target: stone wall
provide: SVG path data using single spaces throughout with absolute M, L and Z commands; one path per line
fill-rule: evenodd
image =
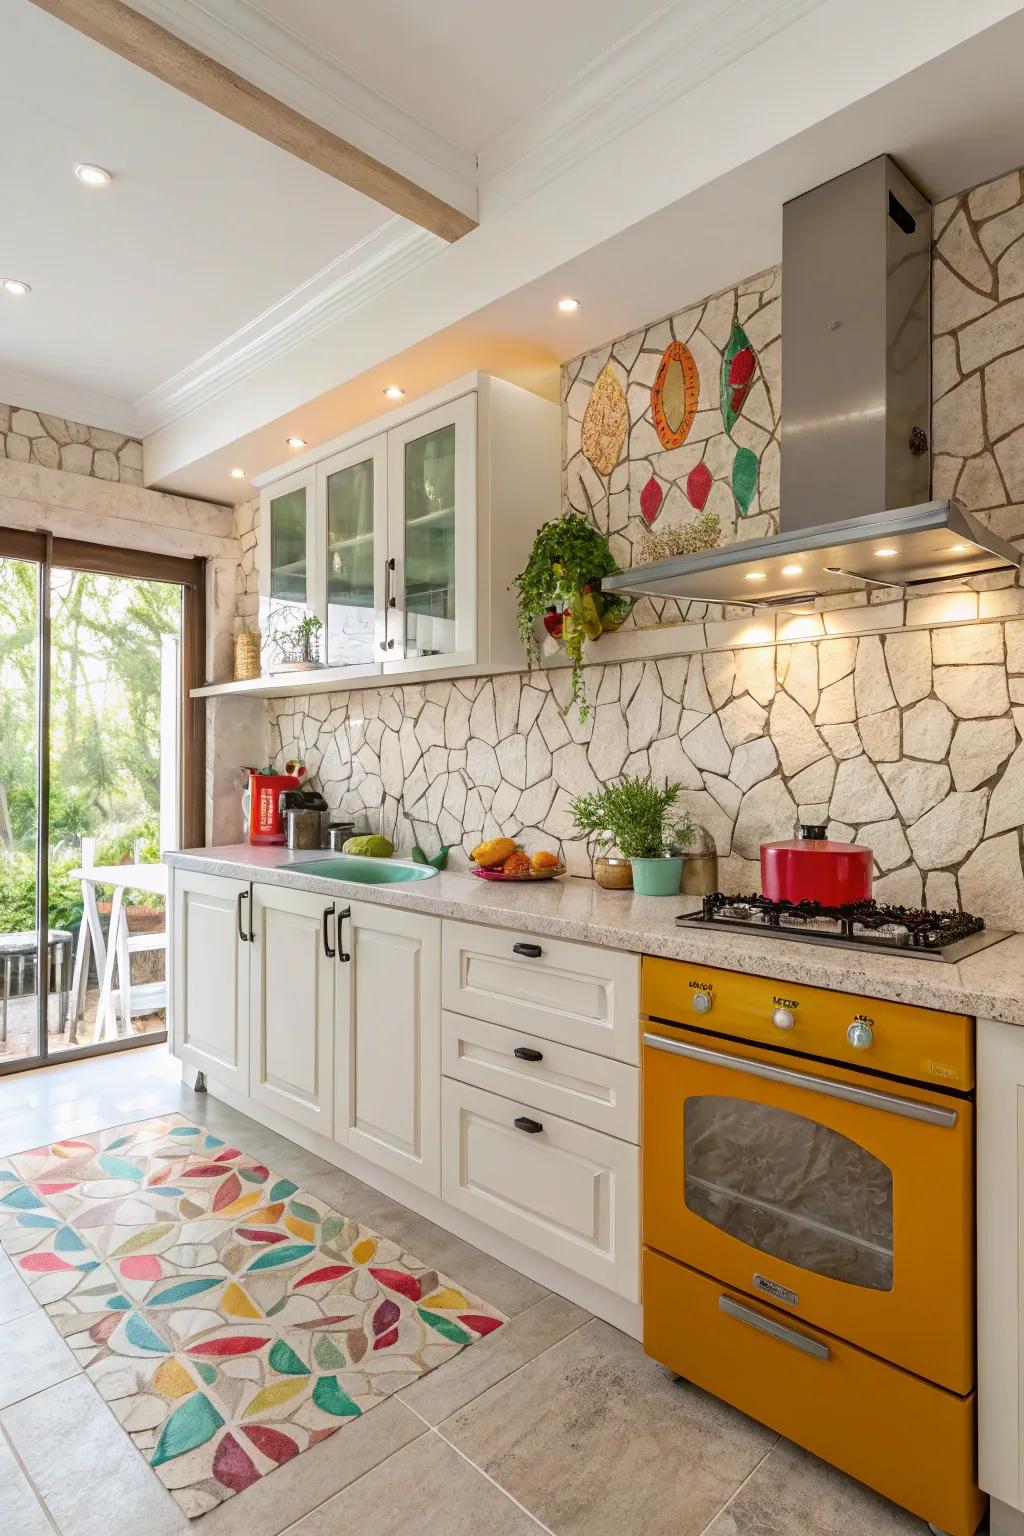
M 0 404 L 0 457 L 93 477 L 106 481 L 142 486 L 142 441 L 118 433 L 15 406 Z
M 257 565 L 257 551 L 260 527 L 260 499 L 258 496 L 234 507 L 234 533 L 239 545 L 239 561 L 235 574 L 235 633 L 257 632 L 259 627 L 259 575 Z
M 627 770 L 683 782 L 682 801 L 717 841 L 724 889 L 755 889 L 761 841 L 791 834 L 797 816 L 829 821 L 833 835 L 860 838 L 875 849 L 880 900 L 971 909 L 996 924 L 1024 929 L 1024 589 L 1006 573 L 904 594 L 893 589 L 824 602 L 818 615 L 759 623 L 701 605 L 639 604 L 635 633 L 598 642 L 585 678 L 594 713 L 584 725 L 559 710 L 569 691 L 564 669 L 273 701 L 268 708 L 274 757 L 303 755 L 333 804 L 395 837 L 400 848 L 454 843 L 457 864 L 480 837 L 505 832 L 532 847 L 560 845 L 571 870 L 588 873 L 587 850 L 569 839 L 569 799 Z M 567 365 L 563 379 L 566 497 L 608 532 L 621 564 L 640 557 L 652 533 L 678 538 L 706 512 L 715 511 L 722 541 L 772 529 L 777 512 L 779 405 L 777 268 Z M 1004 537 L 1024 541 L 1024 187 L 1017 172 L 946 202 L 935 210 L 934 492 L 955 494 Z M 698 396 L 685 442 L 667 449 L 654 420 L 651 387 L 670 347 L 685 344 L 697 369 Z M 733 386 L 725 369 L 737 324 L 755 356 L 737 414 L 723 412 Z M 618 643 L 649 647 L 646 659 L 600 664 Z M 734 473 L 741 448 L 758 459 L 754 484 Z M 597 405 L 585 427 L 593 389 L 603 377 Z

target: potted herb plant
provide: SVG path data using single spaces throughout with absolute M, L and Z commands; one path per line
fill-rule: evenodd
M 611 836 L 623 855 L 630 859 L 635 892 L 648 895 L 676 895 L 680 889 L 684 850 L 694 839 L 694 826 L 689 813 L 672 814 L 672 809 L 682 786 L 678 783 L 668 783 L 659 790 L 650 777 L 625 775 L 598 793 L 577 796 L 571 806 L 574 827 L 581 838 L 603 833 Z
M 592 523 L 570 508 L 559 517 L 543 525 L 538 531 L 526 567 L 513 581 L 518 593 L 518 628 L 530 669 L 540 662 L 535 627 L 540 620 L 551 635 L 562 643 L 572 667 L 572 692 L 563 712 L 578 703 L 581 723 L 589 712 L 582 675 L 586 639 L 595 639 L 605 630 L 617 629 L 632 606 L 627 598 L 603 599 L 600 592 L 600 580 L 618 569 L 605 536 Z

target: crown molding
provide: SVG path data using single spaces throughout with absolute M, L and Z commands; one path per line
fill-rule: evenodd
M 440 135 L 350 73 L 340 61 L 322 52 L 298 33 L 248 0 L 132 0 L 133 8 L 256 85 L 475 219 L 477 204 L 477 173 L 475 156 Z
M 540 189 L 607 144 L 626 133 L 659 109 L 665 108 L 822 5 L 826 0 L 735 0 L 723 9 L 720 0 L 676 0 L 634 29 L 584 69 L 539 108 L 483 149 L 478 159 L 482 216 L 493 216 Z
M 442 239 L 395 217 L 322 270 L 188 366 L 135 401 L 133 409 L 148 434 L 195 409 L 266 364 L 282 356 L 370 301 L 447 247 Z
M 36 373 L 0 360 L 0 401 L 6 404 L 72 421 L 82 425 L 123 433 L 125 437 L 141 438 L 143 434 L 141 422 L 133 404 L 87 387 L 80 387 L 69 382 Z

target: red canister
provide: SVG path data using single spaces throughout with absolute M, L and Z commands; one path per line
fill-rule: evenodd
M 828 840 L 825 826 L 801 825 L 799 839 L 762 845 L 760 853 L 762 894 L 771 900 L 795 903 L 809 901 L 832 907 L 868 900 L 872 896 L 873 876 L 873 853 L 869 847 Z

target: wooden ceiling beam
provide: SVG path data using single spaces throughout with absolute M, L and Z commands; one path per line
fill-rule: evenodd
M 473 219 L 385 164 L 301 114 L 119 0 L 31 0 L 34 5 L 205 106 L 445 240 L 451 243 L 477 227 Z

